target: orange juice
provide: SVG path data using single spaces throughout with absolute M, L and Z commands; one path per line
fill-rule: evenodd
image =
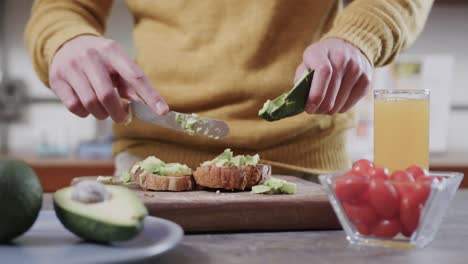
M 429 92 L 426 90 L 376 90 L 374 98 L 374 161 L 376 165 L 387 167 L 391 171 L 399 169 L 404 169 L 413 164 L 419 165 L 427 169 L 429 168 Z

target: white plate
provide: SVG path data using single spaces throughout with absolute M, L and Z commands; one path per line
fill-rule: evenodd
M 141 260 L 159 255 L 175 247 L 181 240 L 183 236 L 182 228 L 178 225 L 170 221 L 155 217 L 146 217 L 144 223 L 144 229 L 137 237 L 129 241 L 116 243 L 109 245 L 98 244 L 86 242 L 77 237 L 64 228 L 61 224 L 53 211 L 42 211 L 39 216 L 36 222 L 30 230 L 10 244 L 4 245 L 0 245 L 0 263 L 42 263 L 46 264 L 53 263 L 111 263 Z

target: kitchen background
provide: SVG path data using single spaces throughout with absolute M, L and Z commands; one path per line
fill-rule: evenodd
M 91 118 L 81 119 L 71 114 L 56 100 L 54 95 L 36 77 L 23 43 L 23 31 L 29 15 L 32 1 L 24 0 L 1 0 L 1 10 L 0 17 L 3 30 L 0 41 L 2 67 L 0 73 L 4 80 L 10 80 L 11 86 L 3 85 L 0 91 L 0 142 L 3 152 L 7 150 L 18 155 L 34 156 L 38 154 L 59 156 L 72 154 L 76 156 L 109 158 L 110 152 L 109 143 L 111 138 L 110 121 L 98 122 Z M 410 86 L 430 88 L 432 92 L 432 135 L 437 137 L 437 141 L 431 140 L 431 149 L 435 157 L 439 155 L 444 157 L 451 153 L 459 153 L 455 157 L 464 164 L 468 164 L 468 146 L 467 134 L 468 128 L 468 1 L 447 1 L 441 0 L 436 2 L 424 31 L 418 40 L 401 58 L 398 64 L 378 70 L 374 79 L 374 88 L 384 88 Z M 354 157 L 368 156 L 372 154 L 372 96 L 358 105 L 359 126 L 348 133 L 351 139 L 350 150 Z M 134 54 L 132 43 L 132 20 L 124 1 L 115 1 L 108 23 L 107 36 L 120 42 L 130 53 Z M 401 80 L 395 80 L 394 73 L 397 66 L 409 62 L 418 64 L 420 74 L 403 76 Z M 15 103 L 14 99 L 20 88 L 24 88 L 26 99 L 23 104 Z M 12 109 L 11 114 L 6 109 Z

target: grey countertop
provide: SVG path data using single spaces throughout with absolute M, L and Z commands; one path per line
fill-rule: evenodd
M 433 263 L 468 263 L 468 195 L 468 190 L 459 190 L 439 231 L 434 242 L 424 249 L 414 249 L 410 250 L 372 247 L 359 247 L 348 244 L 343 231 L 314 231 L 292 232 L 251 233 L 186 235 L 181 243 L 177 248 L 154 260 L 149 260 L 144 263 L 159 263 L 163 264 L 176 263 L 215 263 L 232 264 L 236 263 L 249 264 L 259 263 L 263 264 L 286 263 L 290 264 L 301 263 L 420 263 L 428 264 Z M 50 195 L 47 195 L 44 204 L 45 209 L 51 209 Z

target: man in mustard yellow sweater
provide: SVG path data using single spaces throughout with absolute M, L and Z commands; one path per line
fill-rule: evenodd
M 334 170 L 350 165 L 345 148 L 345 132 L 353 123 L 352 113 L 347 112 L 367 93 L 373 67 L 385 65 L 393 60 L 401 50 L 413 42 L 422 29 L 433 2 L 429 0 L 355 0 L 344 9 L 341 0 L 207 0 L 126 1 L 134 17 L 134 42 L 137 54 L 135 63 L 115 41 L 103 37 L 105 22 L 112 4 L 110 0 L 83 0 L 77 1 L 35 0 L 25 34 L 26 42 L 35 68 L 41 80 L 52 89 L 70 111 L 81 117 L 91 115 L 98 119 L 110 117 L 114 120 L 116 166 L 124 170 L 129 160 L 154 155 L 168 162 L 182 162 L 194 167 L 229 147 L 240 153 L 259 153 L 263 159 L 277 163 L 279 167 L 313 171 Z M 128 119 L 125 98 L 143 101 L 158 114 L 164 114 L 170 109 L 225 120 L 231 128 L 231 136 L 220 140 L 185 135 L 135 120 L 128 126 L 121 125 Z M 305 69 L 314 69 L 315 73 L 304 114 L 274 122 L 263 121 L 256 115 L 264 102 L 288 90 Z

